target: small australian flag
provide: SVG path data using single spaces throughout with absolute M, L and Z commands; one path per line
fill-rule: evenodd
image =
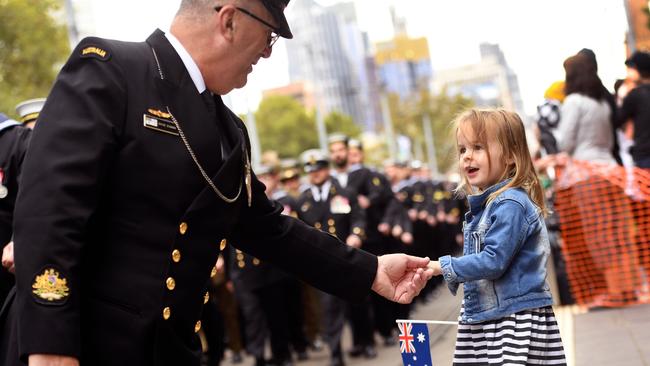
M 398 323 L 399 333 L 399 343 L 404 366 L 432 366 L 428 329 L 426 324 L 422 324 L 407 322 Z

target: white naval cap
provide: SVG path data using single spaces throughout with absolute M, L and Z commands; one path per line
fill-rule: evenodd
M 22 102 L 16 106 L 16 111 L 19 116 L 22 123 L 27 123 L 36 120 L 45 103 L 46 99 L 44 98 L 39 98 L 35 99 L 32 99 Z

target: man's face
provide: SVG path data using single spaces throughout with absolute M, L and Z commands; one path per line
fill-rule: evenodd
M 268 45 L 274 30 L 268 25 L 275 25 L 275 21 L 266 8 L 259 2 L 244 2 L 238 9 L 232 5 L 225 5 L 220 11 L 225 11 L 228 7 L 232 13 L 232 38 L 230 42 L 227 68 L 218 70 L 209 70 L 204 78 L 209 89 L 220 94 L 225 94 L 236 88 L 241 88 L 246 85 L 248 76 L 253 71 L 253 67 L 262 58 L 269 58 L 273 49 Z M 220 90 L 216 90 L 210 85 L 219 85 L 223 85 Z M 216 59 L 224 55 L 215 55 Z
M 351 165 L 358 164 L 362 164 L 363 162 L 363 153 L 360 149 L 352 147 L 348 149 L 348 163 Z
M 329 148 L 330 154 L 330 158 L 334 164 L 338 168 L 343 168 L 347 166 L 348 160 L 348 150 L 346 145 L 342 142 L 337 142 L 330 144 Z
M 296 178 L 292 179 L 288 179 L 283 181 L 282 184 L 285 189 L 289 191 L 297 191 L 300 187 L 300 180 L 299 178 Z
M 385 174 L 389 179 L 392 182 L 394 182 L 398 179 L 397 168 L 395 165 L 386 165 L 384 166 Z
M 329 177 L 329 169 L 327 168 L 322 168 L 315 171 L 308 173 L 309 179 L 311 184 L 319 186 L 323 184 Z
M 275 174 L 263 174 L 258 177 L 258 178 L 266 187 L 266 191 L 264 192 L 268 195 L 274 192 L 276 189 L 278 185 L 279 181 L 278 176 Z

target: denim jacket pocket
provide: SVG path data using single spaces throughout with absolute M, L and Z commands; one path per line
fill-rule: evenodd
M 494 309 L 494 308 L 498 307 L 498 297 L 495 289 L 495 285 L 494 281 L 484 279 L 476 281 L 476 289 L 479 294 L 479 298 L 481 303 L 480 306 L 482 311 Z

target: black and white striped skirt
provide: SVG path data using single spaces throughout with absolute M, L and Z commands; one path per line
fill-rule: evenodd
M 552 307 L 547 307 L 522 311 L 503 318 L 476 324 L 464 324 L 459 321 L 458 332 L 454 356 L 454 365 L 566 365 L 565 354 L 559 330 Z M 464 311 L 464 306 L 461 310 L 461 317 Z

